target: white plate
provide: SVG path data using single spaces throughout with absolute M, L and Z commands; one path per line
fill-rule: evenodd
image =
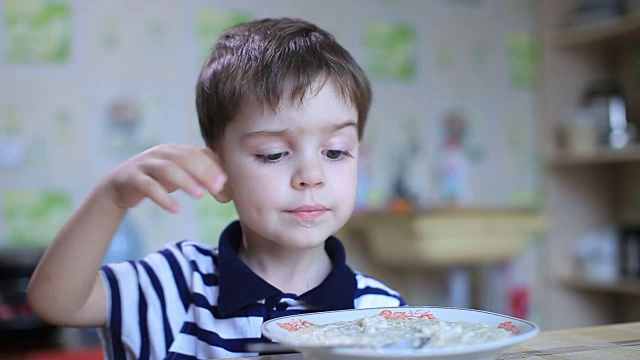
M 289 316 L 273 319 L 262 324 L 262 332 L 267 338 L 290 346 L 302 352 L 306 359 L 325 359 L 346 360 L 379 359 L 429 359 L 464 360 L 495 359 L 500 352 L 514 345 L 522 342 L 536 335 L 539 331 L 539 327 L 534 323 L 521 319 L 505 315 L 479 310 L 442 307 L 428 307 L 407 306 L 403 307 L 376 308 L 322 312 Z M 497 328 L 502 327 L 514 333 L 514 335 L 505 339 L 478 344 L 446 348 L 409 350 L 386 350 L 382 352 L 374 349 L 348 348 L 323 349 L 307 347 L 296 342 L 291 336 L 292 332 L 304 327 L 358 319 L 378 314 L 394 317 L 417 317 L 426 314 L 445 321 L 460 321 L 485 324 Z

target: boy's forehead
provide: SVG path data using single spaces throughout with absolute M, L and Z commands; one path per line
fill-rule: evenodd
M 329 85 L 318 91 L 309 92 L 301 99 L 297 99 L 290 96 L 282 98 L 277 106 L 273 107 L 265 101 L 261 102 L 255 98 L 246 101 L 230 125 L 250 129 L 258 128 L 263 129 L 289 125 L 296 123 L 301 128 L 312 126 L 320 128 L 333 126 L 337 124 L 351 123 L 357 125 L 358 117 L 356 105 L 344 99 Z M 297 120 L 305 120 L 301 123 Z
M 309 86 L 301 91 L 296 91 L 289 86 L 285 88 L 285 91 L 275 104 L 270 104 L 264 96 L 258 96 L 247 99 L 249 106 L 254 106 L 260 109 L 266 115 L 270 115 L 277 114 L 282 111 L 291 110 L 301 110 L 308 106 L 309 102 L 313 100 L 318 100 L 318 96 L 322 98 L 321 101 L 330 102 L 337 107 L 349 108 L 357 106 L 352 101 L 342 94 L 334 82 L 330 80 L 324 81 L 316 80 Z

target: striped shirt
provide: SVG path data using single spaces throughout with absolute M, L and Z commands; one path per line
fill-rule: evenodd
M 106 359 L 207 359 L 259 355 L 245 351 L 247 343 L 269 341 L 261 336 L 261 326 L 264 321 L 278 317 L 310 312 L 360 308 L 402 306 L 407 304 L 398 293 L 377 280 L 350 269 L 346 264 L 344 247 L 336 237 L 329 237 L 324 245 L 333 265 L 332 271 L 320 285 L 301 295 L 281 292 L 254 273 L 237 256 L 242 237 L 240 225 L 237 221 L 229 225 L 222 234 L 217 248 L 190 241 L 184 241 L 173 244 L 140 260 L 102 266 L 101 272 L 107 292 L 108 314 L 107 326 L 99 329 Z

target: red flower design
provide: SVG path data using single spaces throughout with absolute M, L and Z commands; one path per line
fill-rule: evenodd
M 296 331 L 306 327 L 314 326 L 315 324 L 305 320 L 294 319 L 284 323 L 276 323 L 279 327 L 284 329 L 288 331 Z
M 403 319 L 407 318 L 407 314 L 404 312 L 394 312 L 393 314 L 393 318 L 396 319 Z
M 417 319 L 422 318 L 435 319 L 435 316 L 427 312 L 422 313 L 422 310 L 414 310 L 407 312 L 402 311 L 394 312 L 387 310 L 380 311 L 380 315 L 388 319 Z
M 520 333 L 522 331 L 510 321 L 508 321 L 500 324 L 499 324 L 498 328 L 503 329 L 507 331 L 509 331 L 516 335 Z

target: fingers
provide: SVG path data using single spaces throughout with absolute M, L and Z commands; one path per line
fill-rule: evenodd
M 149 198 L 165 209 L 174 213 L 178 211 L 178 204 L 170 194 L 177 190 L 182 190 L 197 199 L 202 198 L 207 191 L 216 197 L 223 192 L 226 175 L 223 170 L 220 160 L 213 151 L 189 145 L 163 144 L 152 148 L 133 157 L 119 166 L 110 174 L 107 188 L 113 189 L 113 200 L 115 205 L 122 208 L 128 208 L 136 205 L 144 198 Z
M 168 202 L 169 194 L 179 189 L 198 199 L 204 195 L 206 190 L 213 195 L 222 191 L 227 177 L 223 170 L 219 157 L 210 148 L 200 148 L 187 145 L 170 144 L 160 146 L 150 149 L 149 153 L 140 164 L 143 173 L 155 180 L 165 190 L 162 195 L 157 187 L 153 186 L 153 200 L 159 203 L 165 209 L 174 205 Z
M 174 162 L 163 159 L 152 159 L 140 165 L 144 174 L 153 179 L 154 179 L 169 193 L 176 191 L 177 189 L 181 189 L 193 197 L 199 199 L 204 195 L 205 190 L 198 180 L 195 179 L 185 168 Z
M 153 201 L 160 206 L 166 210 L 172 213 L 177 213 L 179 210 L 179 205 L 166 189 L 155 179 L 151 177 L 147 176 L 140 179 L 140 192 L 146 197 Z
M 222 190 L 226 177 L 219 158 L 210 148 L 199 148 L 187 145 L 176 145 L 167 148 L 165 153 L 162 156 L 178 165 L 185 171 L 199 184 L 210 193 L 214 194 Z

